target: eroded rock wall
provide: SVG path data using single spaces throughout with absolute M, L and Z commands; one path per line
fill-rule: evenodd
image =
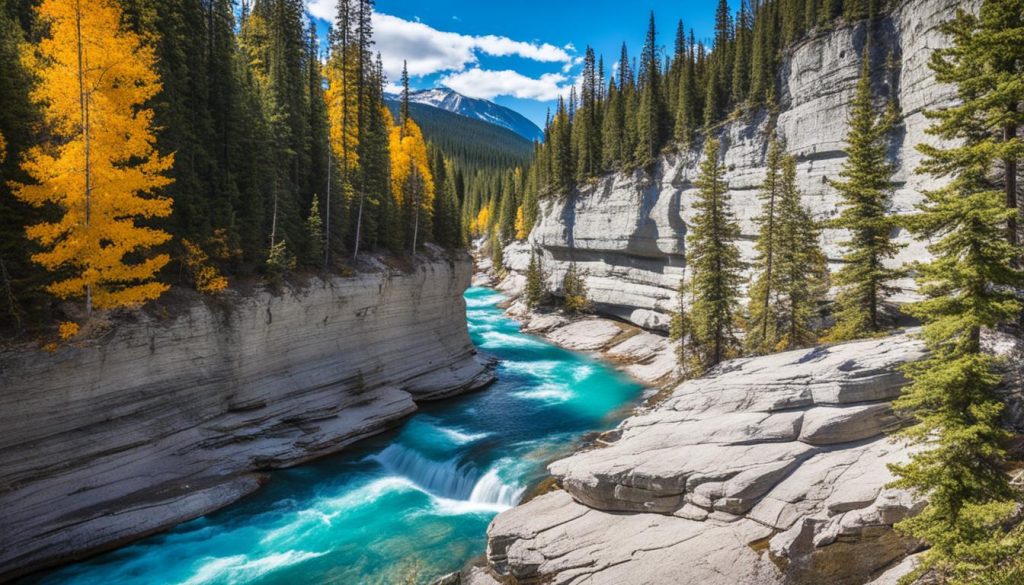
M 819 220 L 837 216 L 840 201 L 825 179 L 837 178 L 843 162 L 848 111 L 862 63 L 862 56 L 870 34 L 873 83 L 881 108 L 886 97 L 895 98 L 901 116 L 891 153 L 897 187 L 893 200 L 893 213 L 909 213 L 921 199 L 923 191 L 937 186 L 932 179 L 914 172 L 920 161 L 917 145 L 927 140 L 925 110 L 940 107 L 955 98 L 951 88 L 936 83 L 927 63 L 933 50 L 949 42 L 936 28 L 959 7 L 970 9 L 977 3 L 952 0 L 907 0 L 875 24 L 842 25 L 817 34 L 789 50 L 780 73 L 779 113 L 774 117 L 764 112 L 724 125 L 719 131 L 734 210 L 741 227 L 744 258 L 752 260 L 756 227 L 753 221 L 761 207 L 756 195 L 765 173 L 765 160 L 770 132 L 774 129 L 798 160 L 798 181 L 805 203 Z M 530 242 L 543 249 L 552 289 L 558 290 L 568 262 L 574 260 L 587 271 L 590 294 L 599 310 L 648 328 L 666 330 L 683 268 L 687 225 L 691 218 L 701 143 L 690 150 L 663 156 L 652 171 L 607 176 L 570 194 L 544 200 Z M 924 245 L 900 231 L 895 238 L 906 245 L 897 263 L 926 257 Z M 826 230 L 822 239 L 827 254 L 834 263 L 841 257 L 840 243 L 845 235 L 838 230 Z M 525 269 L 529 247 L 521 244 L 510 247 L 505 258 L 513 269 Z
M 168 322 L 141 317 L 139 322 L 121 324 L 99 340 L 62 347 L 53 355 L 37 350 L 0 352 L 0 579 L 124 542 L 219 508 L 260 487 L 260 471 L 289 466 L 339 450 L 350 443 L 392 426 L 417 409 L 416 401 L 433 399 L 480 387 L 491 380 L 491 371 L 480 362 L 467 333 L 463 295 L 473 271 L 469 258 L 419 263 L 410 274 L 366 273 L 352 277 L 315 280 L 300 289 L 233 297 L 215 305 L 195 304 Z

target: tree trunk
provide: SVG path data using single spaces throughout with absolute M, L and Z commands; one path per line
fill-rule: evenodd
M 1018 221 L 1017 181 L 1017 162 L 1016 158 L 1008 158 L 1004 160 L 1005 172 L 1005 184 L 1006 202 L 1007 206 L 1014 211 L 1007 224 L 1008 240 L 1012 246 L 1017 246 L 1019 242 Z M 1004 130 L 1004 141 L 1008 141 L 1012 140 L 1016 137 L 1018 129 L 1016 125 L 1010 124 Z M 1016 111 L 1016 106 L 1010 108 L 1012 113 Z
M 76 20 L 78 68 L 78 76 L 83 137 L 84 141 L 85 224 L 87 231 L 91 222 L 91 142 L 88 95 L 85 89 L 85 83 L 84 74 L 86 66 L 86 59 L 84 52 L 81 25 L 81 0 L 76 0 Z M 86 315 L 92 315 L 92 300 L 93 292 L 91 283 L 86 284 Z

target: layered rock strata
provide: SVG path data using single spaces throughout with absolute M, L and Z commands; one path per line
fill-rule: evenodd
M 0 579 L 123 543 L 222 507 L 257 489 L 264 478 L 258 472 L 294 465 L 341 449 L 355 441 L 393 426 L 417 409 L 417 401 L 437 399 L 484 386 L 493 377 L 468 337 L 463 296 L 473 268 L 468 257 L 419 263 L 410 273 L 377 272 L 313 281 L 301 288 L 232 296 L 221 303 L 194 303 L 170 320 L 139 316 L 137 322 L 122 323 L 98 340 L 64 346 L 51 355 L 35 349 L 0 353 L 0 560 Z
M 912 212 L 925 190 L 939 186 L 931 177 L 914 173 L 922 158 L 916 145 L 933 139 L 924 133 L 930 124 L 923 111 L 948 105 L 955 95 L 950 87 L 936 83 L 927 63 L 933 50 L 949 43 L 937 27 L 959 8 L 971 9 L 978 3 L 953 0 L 906 0 L 874 24 L 840 25 L 818 33 L 787 51 L 780 74 L 778 115 L 757 114 L 726 123 L 717 132 L 723 144 L 723 158 L 733 206 L 743 234 L 740 245 L 746 260 L 753 258 L 754 220 L 762 206 L 756 195 L 765 173 L 765 160 L 772 129 L 786 142 L 786 150 L 798 157 L 798 184 L 806 204 L 818 220 L 837 216 L 841 204 L 826 179 L 837 178 L 843 162 L 848 111 L 870 34 L 873 86 L 880 99 L 895 99 L 900 117 L 890 156 L 896 170 L 892 213 Z M 590 294 L 598 310 L 652 329 L 667 329 L 679 280 L 683 273 L 687 227 L 692 218 L 701 143 L 688 150 L 663 156 L 651 170 L 606 176 L 573 192 L 542 200 L 539 220 L 530 237 L 530 245 L 515 245 L 505 252 L 506 263 L 520 273 L 525 270 L 530 246 L 541 248 L 550 276 L 549 288 L 557 291 L 569 262 L 574 261 L 586 272 Z M 894 237 L 906 246 L 895 262 L 920 259 L 928 255 L 923 245 L 901 230 Z M 824 249 L 833 263 L 840 259 L 844 232 L 828 229 L 823 236 Z

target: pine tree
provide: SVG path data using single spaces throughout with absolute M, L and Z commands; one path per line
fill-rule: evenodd
M 796 158 L 787 155 L 782 162 L 782 185 L 778 216 L 778 242 L 775 272 L 778 276 L 779 304 L 774 310 L 777 325 L 776 331 L 781 335 L 774 349 L 780 351 L 809 346 L 816 342 L 817 336 L 811 325 L 828 292 L 829 282 L 827 259 L 820 246 L 821 228 L 801 202 L 801 196 L 796 184 Z
M 891 282 L 902 274 L 901 270 L 885 265 L 897 255 L 901 247 L 890 238 L 898 220 L 890 214 L 889 205 L 893 188 L 891 179 L 894 169 L 887 155 L 889 140 L 895 121 L 895 114 L 892 106 L 878 113 L 873 102 L 870 81 L 869 53 L 865 50 L 862 69 L 850 112 L 847 157 L 840 174 L 842 181 L 828 181 L 838 192 L 846 207 L 831 225 L 848 230 L 850 238 L 845 244 L 844 263 L 834 278 L 840 288 L 837 297 L 836 325 L 829 334 L 829 338 L 836 341 L 854 339 L 876 334 L 884 328 L 883 302 L 898 289 Z
M 704 152 L 704 158 L 696 184 L 699 190 L 694 206 L 696 213 L 687 240 L 687 266 L 691 273 L 691 291 L 694 299 L 690 313 L 689 350 L 694 353 L 701 372 L 737 355 L 739 347 L 736 320 L 739 310 L 738 300 L 741 277 L 741 263 L 739 250 L 735 243 L 739 236 L 739 228 L 729 207 L 730 197 L 727 184 L 724 180 L 725 168 L 719 161 L 719 141 L 708 138 Z
M 563 278 L 562 288 L 563 290 L 563 309 L 570 314 L 580 314 L 589 311 L 591 307 L 588 290 L 585 279 L 586 275 L 580 270 L 575 262 L 571 262 Z
M 542 259 L 538 254 L 536 250 L 531 250 L 530 258 L 526 273 L 526 283 L 524 291 L 526 304 L 531 310 L 535 310 L 544 303 L 547 295 L 546 286 L 546 282 L 547 276 L 543 267 Z
M 957 86 L 960 103 L 928 114 L 935 122 L 928 132 L 949 141 L 963 141 L 962 147 L 942 149 L 925 146 L 923 150 L 932 160 L 930 169 L 943 177 L 973 165 L 991 171 L 989 186 L 1003 188 L 1006 207 L 1018 210 L 1018 180 L 1020 159 L 1024 156 L 1024 142 L 1019 133 L 1024 124 L 1024 87 L 1020 82 L 1024 72 L 1024 20 L 1021 0 L 985 0 L 977 16 L 958 8 L 956 15 L 940 29 L 954 41 L 950 47 L 937 49 L 932 55 L 931 64 L 937 82 Z M 1019 210 L 1009 216 L 1006 228 L 1006 238 L 1014 247 L 1020 244 Z
M 169 260 L 168 254 L 135 259 L 171 238 L 166 232 L 138 225 L 137 221 L 171 214 L 171 200 L 151 194 L 170 183 L 165 174 L 172 165 L 174 157 L 156 152 L 151 126 L 153 112 L 142 107 L 161 89 L 152 48 L 143 44 L 139 36 L 122 29 L 120 8 L 108 0 L 44 0 L 37 11 L 40 18 L 49 25 L 50 36 L 38 44 L 37 73 L 41 82 L 33 94 L 51 130 L 52 143 L 27 150 L 22 167 L 37 183 L 17 185 L 15 195 L 33 205 L 55 204 L 63 214 L 60 221 L 39 223 L 28 228 L 28 235 L 47 249 L 33 256 L 33 260 L 62 277 L 47 289 L 60 298 L 85 296 L 86 309 L 135 305 L 157 298 L 169 287 L 152 279 Z
M 48 304 L 47 295 L 41 293 L 46 275 L 37 270 L 30 257 L 36 248 L 25 235 L 25 226 L 36 223 L 43 219 L 44 211 L 20 201 L 11 194 L 12 182 L 24 182 L 30 179 L 20 168 L 20 153 L 38 140 L 35 133 L 40 118 L 38 109 L 30 97 L 32 80 L 22 57 L 22 47 L 26 37 L 20 20 L 9 2 L 0 9 L 0 72 L 0 133 L 3 137 L 7 157 L 0 161 L 0 325 L 11 325 L 20 330 L 30 321 L 35 321 L 43 317 Z
M 919 268 L 919 286 L 926 299 L 910 307 L 910 313 L 924 322 L 922 336 L 929 350 L 928 357 L 906 369 L 911 382 L 894 406 L 913 415 L 916 424 L 904 433 L 910 440 L 927 445 L 906 464 L 891 466 L 898 479 L 893 485 L 927 495 L 927 505 L 921 513 L 898 524 L 897 528 L 930 546 L 912 577 L 931 570 L 943 584 L 1006 585 L 1024 580 L 1024 529 L 1007 527 L 1017 520 L 1020 493 L 1008 483 L 1006 445 L 1009 435 L 1000 422 L 1004 405 L 996 389 L 1003 383 L 999 360 L 984 349 L 983 332 L 1018 318 L 1024 306 L 1015 291 L 1024 285 L 1024 274 L 1017 264 L 1020 254 L 1006 230 L 1019 211 L 1008 204 L 1004 185 L 991 179 L 993 165 L 1015 155 L 1014 142 L 999 132 L 1019 120 L 1004 100 L 1014 90 L 1001 58 L 1020 47 L 988 44 L 995 38 L 1009 38 L 1011 31 L 1021 31 L 1021 3 L 987 0 L 978 19 L 961 11 L 942 29 L 953 37 L 953 46 L 935 52 L 931 65 L 940 79 L 957 84 L 963 105 L 927 114 L 936 121 L 930 132 L 942 137 L 961 138 L 942 147 L 923 145 L 918 147 L 926 157 L 920 170 L 950 181 L 944 188 L 929 192 L 910 226 L 917 235 L 929 238 L 933 260 Z
M 657 53 L 657 35 L 653 11 L 650 16 L 648 31 L 641 56 L 641 66 L 639 76 L 639 110 L 637 114 L 637 132 L 636 149 L 633 160 L 636 166 L 644 168 L 653 164 L 662 146 L 665 126 L 665 107 L 661 85 L 661 75 Z
M 740 105 L 747 99 L 751 77 L 751 59 L 752 47 L 750 13 L 746 0 L 743 0 L 735 22 L 735 45 L 733 51 L 732 82 L 731 89 L 731 100 L 733 104 Z
M 759 194 L 762 201 L 761 213 L 754 221 L 760 227 L 755 248 L 757 254 L 754 264 L 754 280 L 749 292 L 750 298 L 748 305 L 749 317 L 747 336 L 745 340 L 746 352 L 754 354 L 764 354 L 774 352 L 781 336 L 778 317 L 775 312 L 781 295 L 780 276 L 777 265 L 777 257 L 780 251 L 780 225 L 781 197 L 783 188 L 782 165 L 784 156 L 782 142 L 774 136 L 769 145 L 766 162 L 766 175 Z

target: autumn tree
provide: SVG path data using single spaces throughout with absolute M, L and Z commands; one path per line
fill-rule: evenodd
M 112 0 L 43 0 L 38 9 L 39 18 L 49 25 L 49 36 L 40 41 L 31 62 L 40 80 L 31 97 L 41 106 L 52 139 L 25 152 L 23 168 L 36 183 L 17 185 L 15 196 L 35 206 L 54 205 L 62 212 L 58 220 L 29 226 L 27 234 L 46 249 L 32 258 L 44 267 L 61 275 L 47 290 L 61 298 L 84 297 L 86 310 L 135 305 L 157 298 L 169 287 L 154 280 L 156 273 L 170 260 L 166 253 L 145 257 L 146 251 L 171 239 L 168 233 L 139 224 L 140 220 L 165 217 L 171 213 L 171 200 L 156 193 L 171 182 L 165 175 L 174 162 L 171 155 L 161 156 L 155 149 L 151 124 L 153 112 L 143 106 L 160 91 L 160 82 L 154 70 L 154 52 L 139 36 L 123 29 L 121 10 Z
M 579 314 L 589 311 L 591 307 L 588 290 L 586 283 L 586 274 L 579 268 L 575 262 L 571 262 L 563 278 L 562 288 L 563 290 L 563 307 L 565 311 L 571 314 Z
M 425 141 L 419 127 L 410 116 L 392 127 L 390 134 L 391 176 L 391 191 L 404 217 L 404 228 L 405 240 L 411 243 L 413 250 L 420 243 L 429 239 L 430 230 L 427 226 L 432 226 L 435 188 Z

